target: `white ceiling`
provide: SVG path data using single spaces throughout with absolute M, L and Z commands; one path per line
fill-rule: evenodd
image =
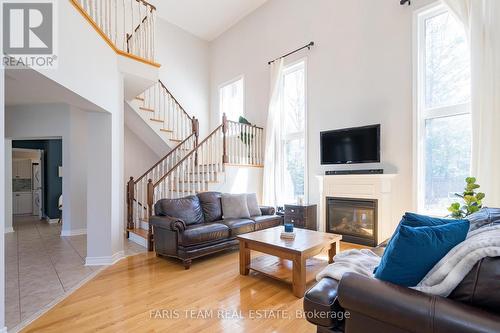
M 212 41 L 239 21 L 269 0 L 170 0 L 150 0 L 158 9 L 157 13 L 159 17 L 207 41 Z

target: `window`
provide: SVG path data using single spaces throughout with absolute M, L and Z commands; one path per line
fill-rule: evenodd
M 225 113 L 228 119 L 234 121 L 238 121 L 240 116 L 244 116 L 244 80 L 242 76 L 221 86 L 219 91 L 220 97 L 220 109 L 221 117 Z
M 446 208 L 455 198 L 454 193 L 463 191 L 464 179 L 469 175 L 471 163 L 471 149 L 472 133 L 470 108 L 471 90 L 470 53 L 463 27 L 442 4 L 419 14 L 417 20 L 418 24 L 417 105 L 417 176 L 418 210 L 425 213 L 440 215 L 447 214 Z
M 283 203 L 294 203 L 301 197 L 305 200 L 306 186 L 306 137 L 305 133 L 306 125 L 306 110 L 305 61 L 303 60 L 286 67 L 283 73 L 282 85 L 280 93 L 282 105 L 281 110 L 281 117 L 283 126 L 281 131 L 283 160 L 282 185 Z

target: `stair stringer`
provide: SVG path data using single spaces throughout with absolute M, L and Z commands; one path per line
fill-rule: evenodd
M 167 142 L 161 135 L 161 134 L 153 129 L 149 123 L 147 123 L 145 119 L 141 117 L 139 113 L 135 110 L 129 102 L 125 101 L 124 105 L 124 109 L 125 125 L 131 130 L 152 150 L 156 152 L 160 156 L 165 156 L 173 148 Z

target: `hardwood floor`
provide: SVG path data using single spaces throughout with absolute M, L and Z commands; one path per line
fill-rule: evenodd
M 105 270 L 37 320 L 23 330 L 24 332 L 223 332 L 315 332 L 315 327 L 300 317 L 303 300 L 294 297 L 290 285 L 253 272 L 248 276 L 239 275 L 238 251 L 231 251 L 194 261 L 190 270 L 185 271 L 180 261 L 156 257 L 153 253 L 142 254 L 125 259 Z M 358 247 L 350 244 L 342 243 L 341 250 Z M 326 253 L 318 258 L 328 258 Z

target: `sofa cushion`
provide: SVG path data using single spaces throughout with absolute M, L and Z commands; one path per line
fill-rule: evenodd
M 247 205 L 247 194 L 223 194 L 221 199 L 222 205 L 223 219 L 240 218 L 249 218 L 250 216 Z
M 179 242 L 184 246 L 189 246 L 221 240 L 226 240 L 229 236 L 229 227 L 223 224 L 219 223 L 203 223 L 201 224 L 191 225 L 187 227 L 185 231 L 179 234 Z
M 255 222 L 251 220 L 247 219 L 226 219 L 217 223 L 223 223 L 224 224 L 229 227 L 230 231 L 230 237 L 234 237 L 238 235 L 254 231 L 255 229 Z
M 188 196 L 188 197 L 176 199 L 163 199 L 158 201 L 155 205 L 155 215 L 162 216 L 169 216 L 180 219 L 187 225 L 199 224 L 204 222 L 203 214 L 200 202 L 198 196 Z
M 398 233 L 394 235 L 389 244 L 375 273 L 375 277 L 381 280 L 408 287 L 416 286 L 434 266 L 440 260 L 455 246 L 465 240 L 469 227 L 469 221 L 461 220 L 458 222 L 435 226 L 426 226 L 413 228 L 402 224 Z
M 280 216 L 272 215 L 265 215 L 261 216 L 254 216 L 250 218 L 255 222 L 255 231 L 274 227 L 278 226 L 282 224 L 282 219 Z
M 250 216 L 261 216 L 262 214 L 261 210 L 258 203 L 257 196 L 255 193 L 250 193 L 252 194 L 247 194 L 247 205 Z
M 205 222 L 213 222 L 222 220 L 222 212 L 221 193 L 217 192 L 206 192 L 198 194 L 198 197 L 200 201 L 204 216 Z
M 265 206 L 261 206 L 260 209 L 261 213 L 260 215 L 275 215 L 276 213 L 276 209 L 273 207 Z M 255 215 L 258 216 L 260 216 L 259 215 Z
M 479 261 L 462 281 L 455 289 L 448 298 L 454 300 L 466 303 L 473 306 L 478 307 L 497 314 L 500 314 L 500 289 L 499 285 L 500 277 L 500 257 L 486 257 Z

